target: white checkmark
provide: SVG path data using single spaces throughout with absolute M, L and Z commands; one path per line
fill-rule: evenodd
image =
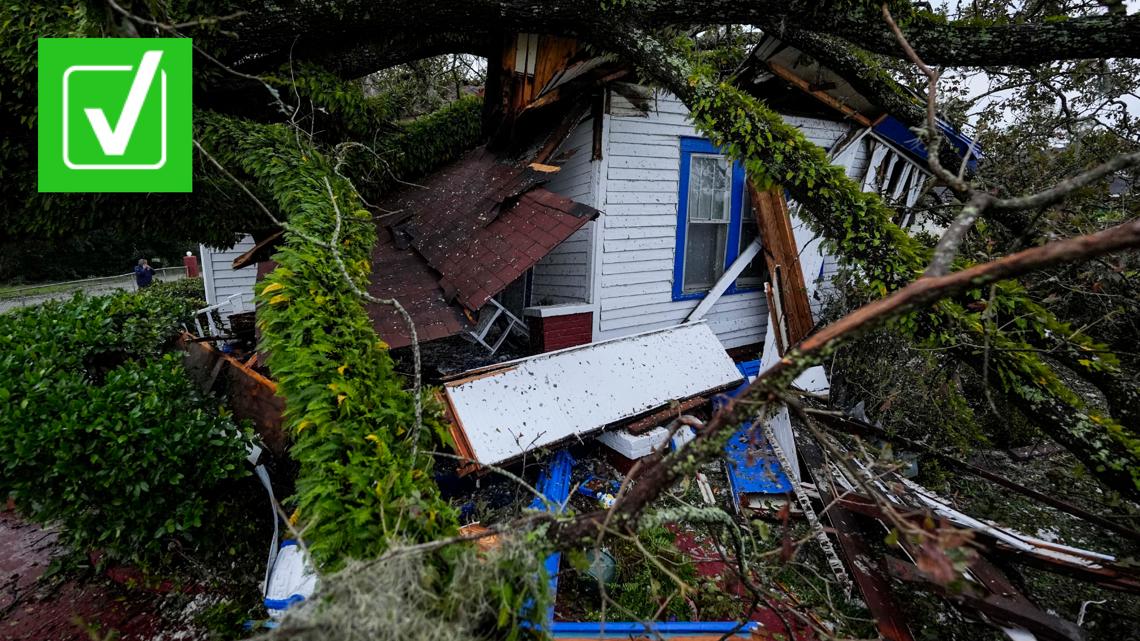
M 144 102 L 152 85 L 163 51 L 145 51 L 114 129 L 111 128 L 104 110 L 100 108 L 85 108 L 84 110 L 104 154 L 108 156 L 123 156 L 130 140 L 140 115 Z

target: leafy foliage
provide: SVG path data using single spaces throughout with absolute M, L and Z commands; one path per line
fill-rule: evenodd
M 298 153 L 295 132 L 283 126 L 261 125 L 212 116 L 202 118 L 204 145 L 219 155 L 220 161 L 254 178 L 260 191 L 270 194 L 290 223 L 286 246 L 274 257 L 279 266 L 259 288 L 262 349 L 270 355 L 269 365 L 287 402 L 286 423 L 295 437 L 291 455 L 300 465 L 295 498 L 310 551 L 321 565 L 336 568 L 349 559 L 371 559 L 382 553 L 393 539 L 430 540 L 455 531 L 455 513 L 440 497 L 431 474 L 431 432 L 414 433 L 414 398 L 395 371 L 386 344 L 376 335 L 362 303 L 343 276 L 329 249 L 306 239 L 331 239 L 335 219 L 324 181 L 329 179 L 344 217 L 339 247 L 350 276 L 364 284 L 370 275 L 369 256 L 376 237 L 371 215 L 361 207 L 352 185 L 335 173 L 329 160 L 316 148 L 307 145 Z M 441 150 L 430 162 L 441 163 L 475 141 L 472 137 L 455 137 L 455 121 L 463 122 L 477 105 L 463 100 L 443 112 L 408 126 L 403 134 L 405 154 L 394 155 L 391 164 L 398 176 L 427 165 L 421 142 L 448 139 L 445 145 L 426 146 L 427 150 Z M 437 414 L 428 411 L 425 422 L 443 435 Z
M 221 481 L 242 474 L 246 439 L 230 418 L 213 403 L 199 395 L 176 355 L 163 353 L 183 321 L 198 303 L 188 285 L 156 286 L 141 293 L 122 293 L 96 298 L 78 297 L 0 315 L 0 476 L 0 489 L 14 496 L 18 508 L 36 522 L 61 522 L 65 540 L 80 548 L 100 548 L 119 558 L 145 561 L 157 557 L 167 536 L 191 537 L 211 514 L 204 493 Z

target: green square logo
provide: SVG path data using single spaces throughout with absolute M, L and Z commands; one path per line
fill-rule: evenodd
M 189 39 L 144 38 L 70 39 L 45 38 L 38 40 L 38 191 L 43 192 L 190 192 L 192 187 L 192 45 Z

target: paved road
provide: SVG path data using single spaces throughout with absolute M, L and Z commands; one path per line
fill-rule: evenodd
M 16 298 L 0 299 L 0 313 L 21 307 L 36 305 L 50 300 L 70 298 L 76 291 L 82 291 L 88 295 L 108 294 L 118 290 L 135 290 L 132 276 L 109 282 L 98 282 L 86 284 L 78 283 L 74 288 L 64 291 L 59 291 L 43 294 L 37 294 L 33 293 L 27 296 Z M 185 274 L 181 269 L 172 274 L 156 274 L 156 280 L 165 281 L 173 281 L 185 278 Z

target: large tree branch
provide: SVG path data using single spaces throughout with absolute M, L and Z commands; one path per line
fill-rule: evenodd
M 226 60 L 254 72 L 276 67 L 291 48 L 298 58 L 318 58 L 386 39 L 383 34 L 413 33 L 427 39 L 436 34 L 461 33 L 469 30 L 499 32 L 525 31 L 584 36 L 610 30 L 616 24 L 644 29 L 704 26 L 718 24 L 777 24 L 840 36 L 866 49 L 894 57 L 905 55 L 879 17 L 875 1 L 853 6 L 850 2 L 819 2 L 811 0 L 661 0 L 650 2 L 556 2 L 536 3 L 531 0 L 470 0 L 460 3 L 425 3 L 402 0 L 350 0 L 342 2 L 261 4 L 227 25 L 239 39 L 225 42 Z M 1045 23 L 1016 23 L 987 26 L 945 22 L 933 16 L 912 13 L 905 24 L 917 51 L 930 63 L 966 66 L 1029 65 L 1061 59 L 1140 57 L 1140 16 L 1117 15 L 1076 17 Z
M 623 55 L 639 64 L 644 72 L 678 95 L 689 106 L 695 126 L 734 157 L 741 160 L 752 178 L 780 183 L 803 207 L 800 212 L 805 222 L 828 243 L 842 260 L 858 268 L 869 291 L 890 292 L 906 287 L 927 266 L 929 251 L 891 222 L 894 212 L 875 195 L 863 193 L 841 168 L 830 164 L 824 153 L 759 101 L 726 84 L 711 81 L 686 54 L 641 32 L 612 32 L 608 41 Z M 918 315 L 909 323 L 909 330 L 917 339 L 945 345 L 990 343 L 1004 348 L 991 354 L 990 365 L 1003 391 L 1021 403 L 1039 409 L 1040 427 L 1071 449 L 1109 488 L 1134 496 L 1140 495 L 1140 443 L 1110 417 L 1099 415 L 1046 363 L 1013 336 L 1003 331 L 985 332 L 976 314 L 959 302 L 944 301 L 930 314 Z M 1018 310 L 1029 304 L 1023 289 L 1012 285 L 1003 287 L 1003 305 Z M 1058 324 L 1049 312 L 1043 309 L 1038 322 L 1047 326 Z M 960 354 L 964 358 L 978 359 L 978 354 Z
M 734 428 L 757 413 L 757 405 L 771 402 L 801 372 L 817 362 L 831 349 L 879 327 L 909 311 L 927 307 L 970 289 L 1013 278 L 1054 265 L 1087 260 L 1124 249 L 1140 247 L 1140 218 L 1094 234 L 1051 243 L 944 276 L 921 279 L 887 297 L 864 306 L 805 339 L 797 348 L 760 375 L 739 395 L 716 413 L 684 450 L 686 456 L 666 456 L 657 452 L 641 464 L 644 471 L 637 479 L 637 484 L 612 507 L 621 519 L 634 520 L 666 489 L 679 479 L 695 471 L 701 463 L 719 455 Z M 554 535 L 556 540 L 565 545 L 573 545 L 596 534 L 606 519 L 615 520 L 604 512 L 596 512 L 557 526 Z

